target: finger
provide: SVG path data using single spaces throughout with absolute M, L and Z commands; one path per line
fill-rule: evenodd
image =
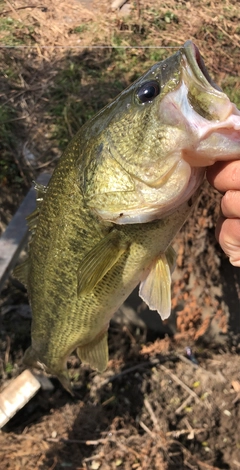
M 218 239 L 219 243 L 223 250 L 229 258 L 230 263 L 234 266 L 240 267 L 240 219 L 225 219 L 224 217 L 220 217 L 217 224 L 216 229 L 216 238 Z
M 224 193 L 228 190 L 240 190 L 240 160 L 236 161 L 226 162 L 217 162 L 213 165 L 207 168 L 206 176 L 210 184 L 216 188 L 219 191 Z
M 222 198 L 221 202 L 221 206 L 222 214 L 227 218 L 240 218 L 240 191 L 228 190 Z

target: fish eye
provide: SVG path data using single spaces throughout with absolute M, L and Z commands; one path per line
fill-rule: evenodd
M 158 82 L 154 80 L 153 80 L 143 84 L 138 90 L 137 93 L 138 100 L 142 103 L 152 102 L 155 97 L 160 93 L 160 87 Z

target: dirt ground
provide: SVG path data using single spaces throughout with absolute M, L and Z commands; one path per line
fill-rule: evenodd
M 240 469 L 240 270 L 231 266 L 215 241 L 214 228 L 219 212 L 220 195 L 205 182 L 197 206 L 173 245 L 178 253 L 176 270 L 173 275 L 172 300 L 172 316 L 163 324 L 156 312 L 150 312 L 134 291 L 112 321 L 109 333 L 110 359 L 108 369 L 101 376 L 80 363 L 75 355 L 70 356 L 68 366 L 75 394 L 72 398 L 52 376 L 53 391 L 40 391 L 0 432 L 1 470 L 46 469 L 100 470 L 123 469 L 150 470 L 195 470 Z M 154 47 L 158 45 L 177 48 L 187 39 L 193 39 L 199 47 L 214 78 L 238 105 L 240 99 L 239 28 L 239 9 L 236 1 L 180 1 L 130 2 L 124 11 L 112 11 L 110 2 L 77 1 L 43 0 L 40 5 L 34 0 L 27 6 L 23 0 L 10 0 L 1 5 L 0 29 L 1 109 L 0 207 L 0 228 L 3 232 L 35 177 L 44 170 L 52 171 L 64 147 L 81 124 L 115 96 L 160 57 Z M 22 359 L 23 353 L 30 343 L 31 314 L 25 289 L 15 280 L 10 277 L 1 294 L 0 309 L 0 391 L 23 370 Z M 162 52 L 168 56 L 172 51 L 167 49 Z

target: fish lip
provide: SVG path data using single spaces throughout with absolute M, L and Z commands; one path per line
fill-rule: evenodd
M 182 50 L 189 64 L 194 75 L 197 79 L 199 81 L 208 88 L 210 84 L 215 90 L 222 92 L 222 89 L 214 82 L 210 76 L 206 67 L 203 59 L 197 46 L 190 40 L 185 42 Z

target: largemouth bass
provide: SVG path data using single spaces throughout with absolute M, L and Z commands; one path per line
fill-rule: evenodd
M 37 186 L 38 209 L 29 217 L 29 225 L 33 232 L 28 260 L 15 271 L 16 276 L 26 284 L 32 309 L 32 344 L 25 354 L 24 362 L 30 366 L 39 367 L 57 376 L 67 390 L 72 391 L 66 365 L 68 356 L 76 349 L 81 361 L 100 371 L 106 368 L 108 360 L 107 333 L 111 317 L 136 286 L 140 283 L 140 295 L 150 308 L 158 311 L 163 319 L 169 316 L 171 309 L 171 273 L 174 268 L 175 254 L 170 244 L 191 211 L 204 176 L 205 167 L 217 161 L 240 158 L 240 113 L 236 107 L 211 79 L 196 46 L 189 40 L 177 53 L 162 62 L 156 64 L 81 128 L 60 159 L 47 188 Z

